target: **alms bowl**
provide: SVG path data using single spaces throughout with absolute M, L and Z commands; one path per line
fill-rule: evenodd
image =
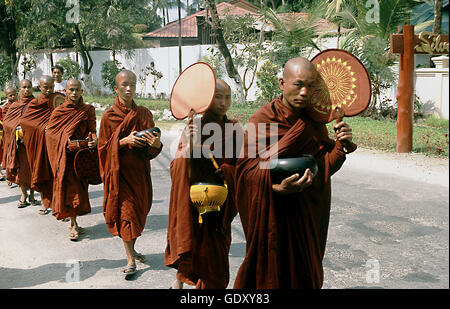
M 317 174 L 318 170 L 317 162 L 312 155 L 305 154 L 297 157 L 287 158 L 278 158 L 270 160 L 270 170 L 272 182 L 278 184 L 284 179 L 293 175 L 297 173 L 302 177 L 308 167 L 313 174 L 314 177 Z

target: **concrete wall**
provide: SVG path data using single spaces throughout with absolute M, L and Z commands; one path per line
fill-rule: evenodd
M 142 75 L 142 69 L 154 62 L 156 70 L 164 74 L 157 87 L 157 94 L 163 93 L 169 98 L 171 90 L 179 74 L 178 61 L 178 47 L 160 47 L 158 48 L 147 48 L 134 50 L 132 55 L 125 53 L 116 53 L 116 58 L 125 68 L 134 71 L 138 77 Z M 83 80 L 87 87 L 97 94 L 102 93 L 106 94 L 110 93 L 109 89 L 103 85 L 101 74 L 102 63 L 106 61 L 112 60 L 112 51 L 92 51 L 90 54 L 94 64 L 91 71 L 90 80 Z M 184 69 L 194 63 L 202 60 L 204 56 L 210 56 L 208 49 L 212 45 L 197 45 L 195 46 L 186 46 L 182 47 L 182 68 Z M 44 74 L 51 75 L 51 63 L 48 55 L 37 53 L 32 55 L 38 65 L 36 69 L 28 73 L 26 77 L 32 80 L 34 86 L 38 85 L 39 77 Z M 145 97 L 154 96 L 154 91 L 152 87 L 153 79 L 150 74 L 144 83 L 137 82 L 137 94 L 143 94 Z M 64 58 L 69 54 L 72 60 L 76 60 L 76 52 L 53 52 L 53 59 L 54 63 Z M 317 43 L 323 49 L 332 48 L 336 47 L 336 38 L 326 38 Z M 254 82 L 248 93 L 247 100 L 252 101 L 258 97 L 259 90 L 256 85 L 256 77 Z M 23 66 L 19 65 L 18 70 L 20 79 L 23 79 Z M 311 51 L 306 57 L 313 57 L 318 51 Z M 223 79 L 233 86 L 226 74 Z M 78 56 L 78 61 L 82 66 L 82 59 Z M 18 63 L 21 64 L 23 59 L 23 55 Z M 224 63 L 222 71 L 226 72 Z M 264 63 L 260 62 L 258 69 Z M 241 76 L 244 70 L 240 70 Z
M 431 58 L 435 64 L 436 68 L 424 68 L 416 69 L 415 74 L 415 92 L 419 99 L 425 106 L 426 113 L 434 115 L 441 118 L 449 119 L 449 69 L 448 65 L 449 57 L 445 56 Z

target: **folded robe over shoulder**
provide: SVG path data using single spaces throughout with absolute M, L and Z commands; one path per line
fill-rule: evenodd
M 74 104 L 66 97 L 65 102 L 56 108 L 52 113 L 48 123 L 45 136 L 48 156 L 53 175 L 52 213 L 58 220 L 90 213 L 91 209 L 88 193 L 88 189 L 89 183 L 85 180 L 79 179 L 75 172 L 73 164 L 75 154 L 67 152 L 67 146 L 69 139 L 75 140 L 88 138 L 90 132 L 96 134 L 96 123 L 95 108 L 91 105 L 83 103 L 83 97 L 78 104 Z
M 151 112 L 145 107 L 137 105 L 133 102 L 130 109 L 120 104 L 117 96 L 114 105 L 103 113 L 100 127 L 98 143 L 100 173 L 104 186 L 103 212 L 108 230 L 113 236 L 119 236 L 127 242 L 140 236 L 144 228 L 147 216 L 150 210 L 152 202 L 152 189 L 150 160 L 156 157 L 163 148 L 158 149 L 147 147 L 142 149 L 125 147 L 119 150 L 119 141 L 134 131 L 141 131 L 155 126 Z
M 213 145 L 215 154 L 221 148 L 222 155 L 215 158 L 223 173 L 228 186 L 228 195 L 227 199 L 219 212 L 213 212 L 203 215 L 203 224 L 199 224 L 198 213 L 190 203 L 190 185 L 196 182 L 222 182 L 215 173 L 215 168 L 209 157 L 197 158 L 194 154 L 194 159 L 186 160 L 187 142 L 183 132 L 175 159 L 171 162 L 170 169 L 172 183 L 169 207 L 169 220 L 167 232 L 167 244 L 165 252 L 165 265 L 178 269 L 177 279 L 201 289 L 225 289 L 229 281 L 229 252 L 231 241 L 231 223 L 237 213 L 234 197 L 234 189 L 235 166 L 240 148 L 231 134 L 225 135 L 225 123 L 236 124 L 236 121 L 227 119 L 220 123 L 220 133 L 219 138 L 213 138 L 218 142 Z M 233 139 L 233 144 L 234 150 L 230 158 L 225 156 L 225 146 L 227 137 Z M 202 134 L 202 144 L 197 146 L 200 152 L 202 147 L 211 148 L 203 143 L 211 137 L 206 134 Z M 211 121 L 204 116 L 201 121 L 202 128 Z M 239 125 L 240 132 L 242 137 L 242 129 Z
M 36 99 L 32 96 L 27 98 L 23 97 L 9 106 L 8 110 L 3 122 L 6 146 L 5 160 L 6 158 L 5 167 L 7 180 L 29 189 L 31 185 L 31 173 L 28 159 L 26 149 L 23 143 L 16 144 L 16 129 L 20 124 L 20 120 L 30 103 Z
M 330 139 L 325 125 L 315 123 L 304 114 L 297 116 L 281 102 L 283 97 L 279 97 L 270 103 L 260 108 L 248 122 L 256 125 L 260 123 L 271 123 L 279 125 L 276 135 L 277 143 L 270 146 L 264 156 L 251 157 L 245 153 L 255 153 L 259 149 L 258 140 L 248 129 L 244 139 L 244 156 L 237 161 L 237 205 L 247 242 L 246 255 L 237 275 L 234 288 L 321 288 L 323 281 L 323 272 L 322 261 L 324 254 L 330 213 L 331 195 L 330 176 L 342 166 L 345 156 L 341 143 Z M 280 196 L 272 190 L 272 185 L 269 168 L 261 168 L 261 163 L 274 157 L 294 157 L 303 154 L 312 154 L 318 163 L 318 173 L 313 180 L 313 184 L 300 193 Z
M 45 139 L 45 129 L 49 121 L 53 109 L 49 105 L 49 98 L 42 94 L 38 98 L 30 103 L 26 111 L 20 120 L 20 124 L 23 130 L 23 136 L 24 144 L 27 150 L 28 160 L 30 164 L 31 174 L 31 189 L 41 192 L 42 201 L 45 206 L 49 207 L 52 199 L 53 181 L 53 177 L 48 157 Z

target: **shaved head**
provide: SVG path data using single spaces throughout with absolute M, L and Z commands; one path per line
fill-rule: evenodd
M 285 63 L 283 73 L 283 78 L 287 78 L 296 73 L 297 72 L 305 70 L 308 71 L 315 72 L 316 70 L 313 64 L 307 59 L 303 57 L 297 57 L 289 60 Z
M 115 80 L 116 85 L 119 85 L 121 79 L 126 78 L 130 78 L 136 80 L 136 75 L 131 71 L 126 69 L 121 71 L 116 75 Z
M 15 92 L 16 94 L 17 92 L 17 90 L 13 87 L 8 87 L 5 91 L 5 95 L 8 96 L 10 94 Z
M 78 79 L 71 78 L 67 81 L 66 85 L 66 89 L 68 89 L 71 85 L 75 86 L 79 86 L 81 89 L 81 85 L 80 81 L 76 80 Z
M 47 83 L 54 83 L 54 81 L 53 77 L 52 77 L 48 75 L 42 75 L 39 80 L 40 84 Z
M 231 92 L 231 88 L 230 87 L 225 81 L 221 79 L 217 79 L 216 82 L 216 89 L 225 90 L 229 91 L 230 92 Z
M 32 86 L 32 82 L 31 81 L 27 79 L 22 79 L 24 80 L 21 80 L 19 84 L 19 88 L 20 88 L 27 84 L 31 86 Z

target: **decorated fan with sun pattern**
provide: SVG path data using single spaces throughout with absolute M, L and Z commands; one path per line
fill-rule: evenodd
M 357 57 L 347 51 L 338 49 L 328 49 L 316 55 L 311 61 L 316 67 L 319 74 L 316 89 L 314 93 L 310 104 L 307 109 L 309 115 L 315 120 L 321 123 L 327 123 L 345 116 L 349 117 L 357 115 L 364 111 L 370 102 L 371 94 L 371 85 L 369 76 L 367 70 Z

